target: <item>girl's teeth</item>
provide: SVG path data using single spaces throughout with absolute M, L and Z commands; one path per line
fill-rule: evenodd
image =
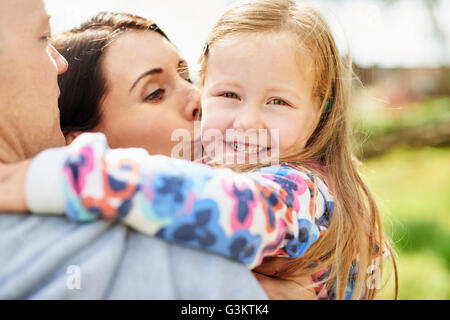
M 234 149 L 239 152 L 255 153 L 260 152 L 266 148 L 263 147 L 250 147 L 250 145 L 247 149 L 245 145 L 238 144 L 236 143 L 232 143 L 231 145 L 233 149 Z

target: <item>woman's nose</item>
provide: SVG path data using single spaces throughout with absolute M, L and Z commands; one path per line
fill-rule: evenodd
M 184 113 L 185 117 L 188 121 L 192 121 L 201 120 L 201 99 L 199 90 L 193 85 L 192 84 L 188 84 L 189 86 L 187 99 L 188 99 L 186 104 L 185 107 Z
M 59 53 L 53 45 L 49 44 L 49 48 L 50 54 L 56 65 L 57 69 L 58 75 L 60 75 L 67 71 L 68 67 L 68 63 L 66 59 Z

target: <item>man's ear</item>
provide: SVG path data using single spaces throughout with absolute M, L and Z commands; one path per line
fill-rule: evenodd
M 70 145 L 78 136 L 84 133 L 85 132 L 79 131 L 75 131 L 73 132 L 72 132 L 65 134 L 66 145 Z

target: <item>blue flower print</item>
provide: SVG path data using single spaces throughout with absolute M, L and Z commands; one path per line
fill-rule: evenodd
M 180 217 L 167 227 L 160 230 L 156 235 L 161 238 L 190 246 L 204 249 L 221 254 L 239 261 L 245 264 L 251 264 L 261 244 L 261 238 L 259 235 L 255 236 L 251 235 L 247 230 L 242 229 L 235 233 L 231 237 L 227 237 L 219 222 L 219 211 L 216 202 L 210 199 L 203 199 L 195 202 L 192 214 L 187 214 Z
M 285 250 L 292 258 L 298 257 L 305 253 L 308 248 L 319 238 L 319 231 L 316 225 L 313 225 L 309 220 L 305 219 L 299 219 L 298 221 L 299 229 L 299 233 L 297 238 L 292 238 L 286 245 Z
M 262 191 L 260 191 L 260 194 L 264 201 L 266 201 L 268 205 L 267 208 L 267 213 L 269 226 L 271 229 L 275 227 L 275 216 L 274 212 L 272 208 L 276 207 L 279 203 L 279 199 L 277 198 L 275 193 L 271 192 L 268 196 Z
M 211 250 L 215 250 L 224 253 L 227 251 L 226 245 L 227 241 L 227 238 L 218 221 L 219 211 L 216 202 L 210 199 L 202 199 L 195 203 L 191 214 L 186 214 L 177 218 L 167 227 L 162 229 L 158 232 L 157 236 L 191 246 L 201 248 L 205 248 Z
M 247 230 L 241 229 L 232 236 L 229 247 L 230 253 L 232 258 L 241 262 L 242 263 L 249 265 L 254 261 L 257 252 L 261 245 L 261 235 L 253 235 Z
M 323 198 L 324 200 L 325 211 L 319 218 L 315 218 L 315 224 L 322 230 L 328 229 L 331 221 L 332 216 L 334 211 L 334 207 L 335 205 L 333 201 L 326 201 L 324 196 Z M 318 190 L 322 193 L 322 191 Z
M 238 202 L 238 212 L 237 216 L 240 223 L 244 223 L 249 213 L 250 213 L 249 202 L 253 202 L 254 199 L 252 191 L 250 189 L 246 188 L 241 191 L 234 185 L 233 186 L 233 191 L 235 198 Z
M 298 190 L 298 184 L 294 182 L 285 178 L 277 176 L 275 176 L 273 180 L 273 181 L 277 183 L 286 191 L 287 195 L 285 202 L 288 207 L 291 208 L 293 207 L 294 196 L 294 192 Z
M 176 215 L 183 207 L 188 190 L 191 186 L 191 182 L 189 180 L 178 177 L 162 176 L 154 178 L 153 183 L 154 197 L 152 203 L 153 212 L 160 217 L 167 217 Z

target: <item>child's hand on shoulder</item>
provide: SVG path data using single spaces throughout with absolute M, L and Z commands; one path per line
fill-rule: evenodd
M 286 260 L 286 258 L 266 258 L 260 266 L 252 270 L 253 274 L 263 288 L 266 293 L 271 300 L 317 300 L 317 296 L 314 291 L 312 277 L 307 275 L 305 276 L 294 277 L 290 279 L 282 279 L 274 277 L 283 267 Z

